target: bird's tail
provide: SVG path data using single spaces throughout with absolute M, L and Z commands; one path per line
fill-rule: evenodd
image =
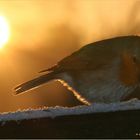
M 26 91 L 30 90 L 39 86 L 51 80 L 55 79 L 55 75 L 52 71 L 52 73 L 47 73 L 49 74 L 42 75 L 36 78 L 31 80 L 19 85 L 20 86 L 15 87 L 14 89 L 16 92 L 16 94 L 19 94 Z

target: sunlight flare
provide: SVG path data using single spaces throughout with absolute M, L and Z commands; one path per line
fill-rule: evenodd
M 7 20 L 4 18 L 6 17 L 0 16 L 0 48 L 3 48 L 4 46 L 8 41 L 10 33 L 9 28 L 9 26 Z

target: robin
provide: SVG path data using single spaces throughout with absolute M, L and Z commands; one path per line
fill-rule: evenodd
M 43 73 L 34 79 L 24 83 L 20 85 L 15 88 L 16 94 L 20 94 L 21 93 L 37 87 L 50 81 L 51 80 L 58 80 L 65 86 L 74 93 L 79 100 L 88 105 L 94 102 L 108 103 L 115 102 L 119 102 L 130 95 L 134 90 L 138 88 L 140 83 L 140 36 L 121 36 L 116 38 L 107 39 L 95 42 L 87 45 L 58 62 L 57 64 L 50 68 L 44 70 L 39 73 Z

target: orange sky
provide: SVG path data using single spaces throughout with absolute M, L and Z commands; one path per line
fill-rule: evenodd
M 5 16 L 10 26 L 11 31 L 11 35 L 10 39 L 8 43 L 2 51 L 0 51 L 0 77 L 1 75 L 0 84 L 0 101 L 1 103 L 0 108 L 0 112 L 5 111 L 12 111 L 21 108 L 21 109 L 31 107 L 40 107 L 44 105 L 50 106 L 55 105 L 73 105 L 78 104 L 72 95 L 64 88 L 60 84 L 56 82 L 52 82 L 29 93 L 24 94 L 20 96 L 13 96 L 13 87 L 20 83 L 30 79 L 37 75 L 37 72 L 54 64 L 77 49 L 86 44 L 94 41 L 120 35 L 139 34 L 140 30 L 139 26 L 140 24 L 140 0 L 58 0 L 0 0 L 0 15 Z
M 47 1 L 42 0 L 38 1 L 38 0 L 31 1 L 33 0 L 0 0 L 0 14 L 5 16 L 9 21 L 12 31 L 12 35 L 11 42 L 15 45 L 19 45 L 18 43 L 23 44 L 29 48 L 30 46 L 31 50 L 33 46 L 39 46 L 36 44 L 44 43 L 44 40 L 50 36 L 51 36 L 52 32 L 50 28 L 54 28 L 62 24 L 65 24 L 74 30 L 82 38 L 81 41 L 83 43 L 91 42 L 94 40 L 98 40 L 101 38 L 106 38 L 112 36 L 116 36 L 117 33 L 122 35 L 127 34 L 131 34 L 131 32 L 138 33 L 137 29 L 133 27 L 140 22 L 139 8 L 140 2 L 139 0 L 98 0 L 58 0 L 45 0 Z

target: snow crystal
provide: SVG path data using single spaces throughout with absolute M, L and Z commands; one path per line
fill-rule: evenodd
M 21 111 L 5 113 L 0 114 L 0 122 L 10 121 L 12 120 L 17 121 L 25 119 L 43 118 L 48 117 L 54 118 L 58 116 L 74 115 L 87 114 L 101 112 L 112 112 L 126 110 L 133 110 L 140 109 L 140 100 L 134 99 L 124 102 L 111 103 L 107 104 L 103 103 L 94 103 L 89 106 L 85 105 L 78 106 L 74 107 L 58 107 L 60 106 L 52 107 L 45 107 L 41 109 L 32 109 Z M 3 123 L 2 124 L 3 126 Z

